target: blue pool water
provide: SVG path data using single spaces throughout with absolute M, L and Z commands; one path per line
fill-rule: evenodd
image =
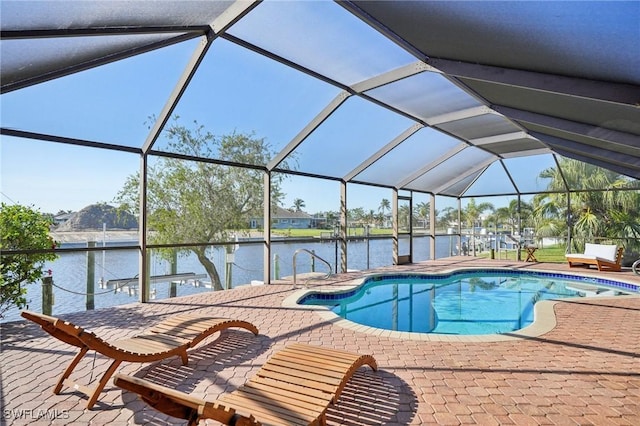
M 603 286 L 595 279 L 575 279 L 561 278 L 554 274 L 524 273 L 493 271 L 456 272 L 448 275 L 398 275 L 369 277 L 359 288 L 341 293 L 309 293 L 298 303 L 305 305 L 325 305 L 341 317 L 360 324 L 383 329 L 412 332 L 469 335 L 502 333 L 518 330 L 532 323 L 534 318 L 533 308 L 536 302 L 547 299 L 588 296 L 600 294 L 624 294 L 626 289 L 619 291 L 608 286 Z

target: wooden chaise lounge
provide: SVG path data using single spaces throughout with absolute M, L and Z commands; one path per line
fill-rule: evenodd
M 233 327 L 245 328 L 257 335 L 258 331 L 254 325 L 242 320 L 202 316 L 195 314 L 181 314 L 170 317 L 140 334 L 133 337 L 111 341 L 106 341 L 95 334 L 64 320 L 28 311 L 22 311 L 21 316 L 40 325 L 44 331 L 61 340 L 81 349 L 60 377 L 53 391 L 57 395 L 65 385 L 80 391 L 89 396 L 87 408 L 92 408 L 106 384 L 122 361 L 143 363 L 162 360 L 176 355 L 180 356 L 184 365 L 188 362 L 187 349 L 191 348 L 207 337 L 222 330 Z M 93 389 L 73 382 L 69 378 L 74 369 L 90 349 L 114 360 Z
M 616 245 L 610 245 L 586 243 L 584 253 L 570 253 L 565 255 L 570 267 L 581 266 L 589 268 L 592 265 L 596 265 L 599 271 L 603 271 L 607 270 L 614 271 L 621 271 L 621 264 L 623 248 Z
M 343 389 L 356 370 L 362 366 L 369 365 L 373 370 L 377 369 L 376 360 L 370 355 L 362 355 L 340 350 L 302 344 L 291 344 L 272 356 L 255 375 L 239 388 L 217 400 L 205 400 L 138 378 L 119 374 L 114 377 L 115 385 L 138 394 L 146 402 L 159 411 L 177 418 L 187 419 L 189 425 L 195 425 L 202 419 L 212 419 L 227 425 L 326 425 L 326 412 L 329 406 L 336 403 Z

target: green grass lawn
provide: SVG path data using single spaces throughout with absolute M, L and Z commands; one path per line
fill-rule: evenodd
M 553 245 L 545 247 L 539 247 L 535 254 L 536 259 L 540 262 L 549 262 L 562 263 L 566 261 L 565 256 L 565 245 Z M 333 230 L 311 229 L 273 229 L 271 234 L 291 238 L 300 238 L 319 237 L 322 235 L 333 235 Z M 495 254 L 496 259 L 517 260 L 517 250 L 507 250 Z M 380 229 L 374 228 L 370 230 L 370 236 L 383 235 L 392 235 L 392 229 Z M 360 236 L 364 235 L 364 230 L 360 228 L 349 229 L 349 236 Z M 490 252 L 476 253 L 477 257 L 490 258 Z M 526 252 L 522 251 L 521 260 L 526 259 Z
M 271 229 L 272 235 L 275 235 L 293 238 L 318 237 L 322 235 L 333 235 L 333 230 L 323 229 L 310 229 Z M 372 228 L 369 232 L 370 236 L 383 235 L 392 235 L 392 229 L 382 229 Z M 351 237 L 356 236 L 364 236 L 364 229 L 360 228 L 351 228 L 348 235 Z
M 536 259 L 540 262 L 544 262 L 561 263 L 566 262 L 565 255 L 565 245 L 552 245 L 554 246 L 543 247 L 539 247 L 535 254 Z M 495 258 L 505 259 L 505 255 L 507 260 L 517 260 L 517 250 L 509 250 L 496 253 Z M 478 257 L 489 258 L 491 254 L 488 252 L 478 253 Z M 526 253 L 524 250 L 521 254 L 521 260 L 526 260 Z

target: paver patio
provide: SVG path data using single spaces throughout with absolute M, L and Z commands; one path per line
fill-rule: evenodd
M 204 398 L 213 399 L 245 382 L 273 353 L 293 341 L 374 354 L 381 370 L 360 369 L 347 387 L 338 405 L 331 408 L 327 417 L 330 425 L 456 424 L 640 425 L 640 296 L 589 298 L 558 302 L 554 307 L 557 323 L 553 330 L 539 336 L 513 338 L 506 341 L 425 341 L 366 333 L 338 325 L 336 321 L 306 308 L 282 308 L 282 301 L 295 291 L 290 283 L 281 282 L 266 286 L 246 286 L 226 292 L 218 292 L 60 316 L 110 339 L 128 337 L 172 314 L 190 311 L 249 320 L 259 328 L 260 336 L 235 330 L 212 336 L 190 352 L 190 364 L 184 367 L 178 357 L 151 364 L 123 364 L 117 372 L 132 374 Z M 8 424 L 68 424 L 72 425 L 185 424 L 148 408 L 133 395 L 109 384 L 93 410 L 85 410 L 87 398 L 66 387 L 59 396 L 51 392 L 59 374 L 74 355 L 76 349 L 51 337 L 33 324 L 22 321 L 0 325 L 2 339 L 0 356 L 2 421 Z M 458 257 L 385 269 L 394 270 L 439 271 L 461 266 L 503 266 L 533 269 L 570 271 L 566 265 L 485 260 L 468 257 Z M 88 355 L 76 369 L 74 378 L 85 383 L 98 377 L 111 361 L 102 356 Z M 587 273 L 640 283 L 640 277 L 630 272 L 601 273 Z M 363 275 L 357 271 L 332 278 L 339 283 Z

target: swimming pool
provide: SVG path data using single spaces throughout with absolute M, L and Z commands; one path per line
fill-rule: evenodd
M 359 287 L 346 291 L 329 293 L 313 292 L 306 294 L 297 304 L 326 306 L 342 318 L 361 324 L 386 330 L 461 335 L 495 334 L 515 331 L 530 325 L 534 319 L 534 305 L 541 300 L 602 295 L 613 295 L 628 294 L 638 290 L 636 285 L 589 277 L 579 277 L 561 274 L 505 270 L 471 270 L 440 275 L 408 274 L 380 275 L 368 277 Z

